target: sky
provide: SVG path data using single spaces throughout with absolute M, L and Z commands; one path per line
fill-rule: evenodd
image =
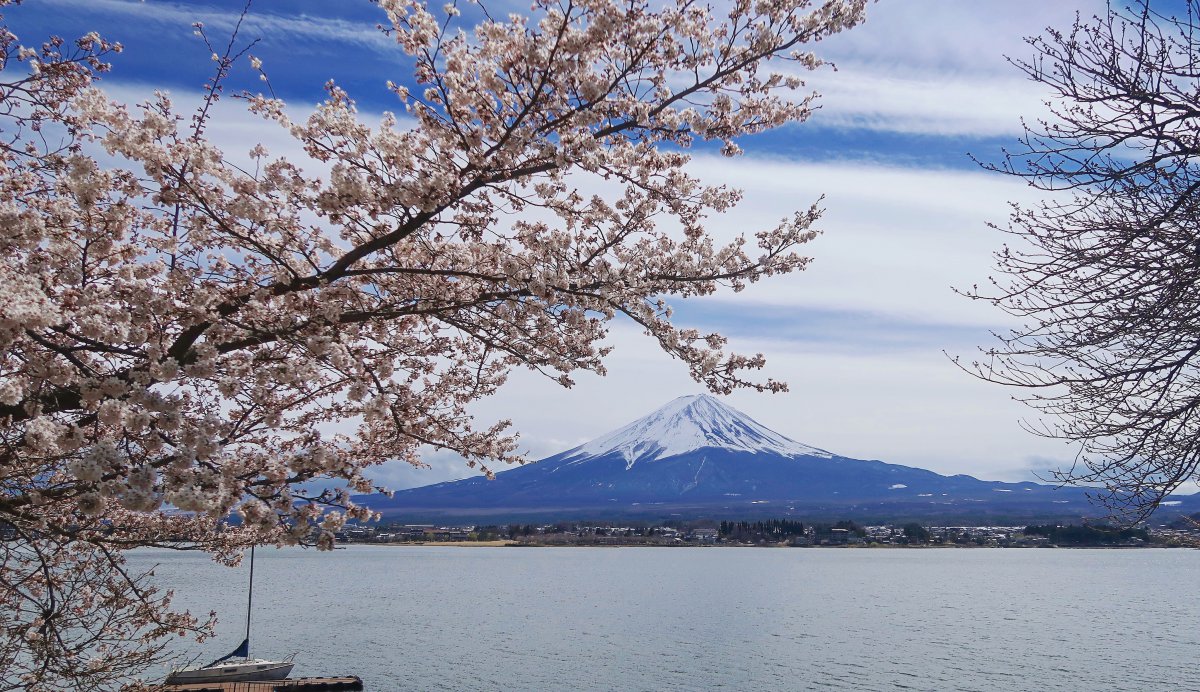
M 698 150 L 691 169 L 707 181 L 743 188 L 746 201 L 709 225 L 714 237 L 728 238 L 747 229 L 769 227 L 824 195 L 820 237 L 804 248 L 815 260 L 804 272 L 763 281 L 746 291 L 676 304 L 678 323 L 727 334 L 735 351 L 768 356 L 766 375 L 790 383 L 787 394 L 734 393 L 726 402 L 787 437 L 845 456 L 879 460 L 993 480 L 1030 480 L 1073 461 L 1073 447 L 1026 433 L 1020 422 L 1033 412 L 1011 398 L 1019 392 L 977 380 L 956 367 L 950 357 L 971 358 L 1011 322 L 985 303 L 964 298 L 953 290 L 987 282 L 993 253 L 1006 238 L 987 224 L 1006 222 L 1010 201 L 1035 202 L 1039 194 L 1018 180 L 985 171 L 972 159 L 997 160 L 1003 147 L 1015 145 L 1023 119 L 1044 114 L 1046 94 L 1005 61 L 1032 55 L 1023 38 L 1103 11 L 1104 3 L 1079 0 L 883 0 L 870 6 L 866 24 L 815 47 L 837 66 L 812 75 L 808 85 L 823 95 L 811 120 L 742 141 L 745 155 L 732 161 Z M 242 37 L 259 41 L 250 51 L 261 58 L 275 91 L 299 115 L 320 98 L 325 80 L 334 79 L 357 99 L 364 115 L 397 107 L 384 83 L 409 81 L 402 54 L 376 27 L 384 14 L 367 0 L 256 0 L 243 26 Z M 628 322 L 616 322 L 606 378 L 583 373 L 571 389 L 519 370 L 501 392 L 471 409 L 481 424 L 510 418 L 529 459 L 542 458 L 590 440 L 648 413 L 677 396 L 701 392 L 683 368 Z M 242 3 L 114 0 L 36 0 L 6 10 L 13 30 L 28 41 L 52 32 L 71 37 L 95 30 L 126 45 L 103 86 L 116 96 L 134 100 L 160 88 L 183 101 L 195 97 L 212 68 L 207 47 L 193 35 L 192 22 L 201 21 L 210 37 L 225 39 L 237 20 Z M 424 470 L 390 463 L 373 475 L 396 489 L 466 477 L 475 473 L 449 454 L 432 453 Z M 261 139 L 278 152 L 294 145 L 226 101 L 217 143 L 242 152 Z M 231 86 L 258 89 L 256 75 L 244 64 Z

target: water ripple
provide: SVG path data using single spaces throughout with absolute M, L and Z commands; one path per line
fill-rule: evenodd
M 1200 565 L 1200 551 L 935 550 L 569 549 L 530 550 L 355 546 L 331 555 L 295 550 L 260 552 L 256 568 L 254 654 L 275 656 L 298 650 L 296 675 L 360 674 L 372 691 L 415 690 L 907 690 L 1006 691 L 1167 689 L 1200 691 L 1200 673 L 1192 663 L 1199 640 L 1200 603 L 1186 595 Z M 193 554 L 140 550 L 131 559 L 138 567 L 159 564 L 158 579 L 177 590 L 177 602 L 200 613 L 215 608 L 225 615 L 209 654 L 241 639 L 243 596 L 239 574 L 216 566 Z

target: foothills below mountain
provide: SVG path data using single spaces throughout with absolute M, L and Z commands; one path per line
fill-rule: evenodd
M 992 523 L 1104 516 L 1106 509 L 1090 504 L 1083 490 L 1027 482 L 1015 483 L 983 481 L 967 475 L 944 476 L 924 469 L 844 457 L 791 440 L 708 395 L 680 397 L 647 416 L 595 440 L 540 461 L 496 474 L 495 481 L 479 477 L 396 492 L 393 498 L 378 496 L 358 498 L 388 518 L 433 519 L 453 518 L 495 522 L 523 518 L 561 519 L 592 518 L 798 517 L 867 520 L 937 518 L 943 522 Z M 1200 496 L 1181 497 L 1171 510 L 1194 511 L 1200 507 Z

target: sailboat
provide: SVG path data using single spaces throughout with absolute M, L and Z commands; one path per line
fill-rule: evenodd
M 246 624 L 246 636 L 239 646 L 228 654 L 204 666 L 185 667 L 172 671 L 165 680 L 165 685 L 179 685 L 196 683 L 278 680 L 287 679 L 294 665 L 293 654 L 282 660 L 253 659 L 249 657 L 250 626 L 253 590 L 254 556 L 254 547 L 252 546 L 250 560 L 250 577 Z

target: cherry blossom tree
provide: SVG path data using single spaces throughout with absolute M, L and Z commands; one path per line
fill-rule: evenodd
M 783 383 L 748 378 L 765 359 L 725 352 L 725 338 L 673 325 L 668 299 L 702 296 L 805 267 L 797 248 L 815 236 L 816 205 L 728 245 L 716 244 L 704 225 L 739 202 L 738 190 L 704 184 L 687 171 L 689 145 L 712 140 L 733 157 L 737 138 L 808 118 L 814 95 L 798 93 L 803 72 L 822 66 L 811 45 L 863 21 L 865 0 L 737 1 L 719 9 L 686 0 L 663 6 L 632 0 L 536 0 L 530 16 L 492 16 L 484 5 L 428 7 L 418 0 L 380 0 L 398 49 L 412 65 L 412 77 L 390 85 L 398 110 L 374 124 L 359 116 L 352 98 L 332 81 L 316 111 L 299 119 L 270 95 L 245 95 L 248 109 L 294 136 L 304 155 L 290 160 L 265 149 L 226 153 L 209 137 L 226 76 L 237 66 L 263 69 L 235 40 L 213 54 L 217 70 L 197 111 L 183 114 L 164 93 L 140 105 L 114 102 L 95 82 L 120 47 L 96 35 L 29 48 L 4 29 L 0 169 L 0 526 L 7 536 L 0 575 L 0 670 L 4 689 L 113 689 L 155 659 L 165 635 L 208 632 L 205 622 L 169 610 L 170 598 L 127 570 L 121 552 L 136 546 L 199 547 L 233 564 L 248 545 L 314 543 L 327 549 L 343 522 L 373 517 L 351 494 L 372 492 L 369 468 L 390 459 L 421 465 L 421 449 L 451 450 L 490 476 L 489 466 L 522 461 L 505 421 L 477 427 L 468 405 L 497 391 L 514 368 L 530 368 L 569 386 L 576 371 L 604 372 L 606 327 L 616 318 L 632 320 L 713 392 L 783 390 Z M 586 181 L 598 181 L 611 195 L 581 194 Z
M 1195 134 L 1200 130 L 1200 2 L 1187 0 L 1170 17 L 1155 10 L 1148 1 L 1135 3 L 1029 40 L 1035 57 L 1013 64 L 1052 93 L 1052 114 L 1044 121 L 1029 123 L 1020 147 L 994 168 L 1052 193 L 1041 206 L 1015 208 L 1007 230 L 1015 236 L 1012 245 L 997 254 L 998 277 L 993 288 L 973 292 L 1021 319 L 1025 326 L 1002 335 L 1000 346 L 988 350 L 976 368 L 984 378 L 1031 390 L 1025 400 L 1045 416 L 1035 432 L 1080 444 L 1079 464 L 1058 474 L 1061 481 L 1094 487 L 1096 497 L 1130 522 L 1147 517 L 1168 494 L 1190 480 L 1200 480 L 1200 315 L 1200 155 Z

